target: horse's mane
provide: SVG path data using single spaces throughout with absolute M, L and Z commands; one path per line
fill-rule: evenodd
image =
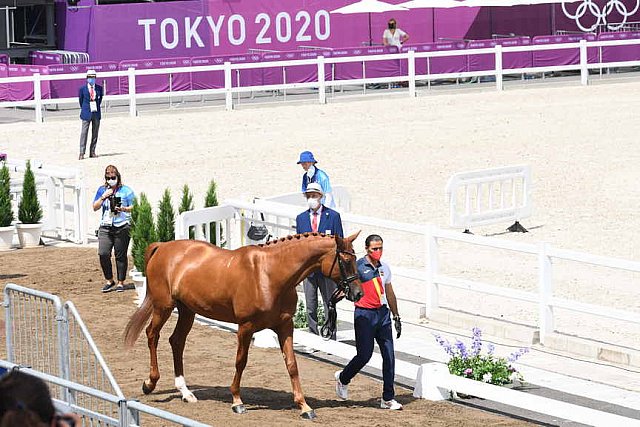
M 317 232 L 306 232 L 299 234 L 293 235 L 289 235 L 285 237 L 278 239 L 271 240 L 265 243 L 258 244 L 259 247 L 272 246 L 281 243 L 296 240 L 306 239 L 311 237 L 315 237 L 328 238 L 335 239 L 335 236 Z

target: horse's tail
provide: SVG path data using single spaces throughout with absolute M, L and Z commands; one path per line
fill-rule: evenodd
M 124 336 L 124 342 L 126 347 L 131 348 L 139 336 L 145 324 L 152 315 L 153 306 L 149 292 L 147 293 L 142 304 L 131 317 L 125 329 Z
M 124 341 L 127 348 L 131 348 L 139 336 L 144 326 L 151 316 L 153 310 L 153 306 L 149 291 L 147 290 L 146 295 L 142 304 L 131 317 L 125 329 L 124 336 Z M 157 242 L 149 245 L 145 252 L 145 271 L 150 259 L 155 253 L 161 244 Z M 149 285 L 149 279 L 147 276 L 147 288 Z

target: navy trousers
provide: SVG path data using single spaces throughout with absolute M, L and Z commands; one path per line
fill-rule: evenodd
M 384 305 L 378 309 L 365 309 L 356 307 L 354 314 L 354 324 L 357 354 L 347 365 L 343 370 L 339 378 L 343 385 L 349 384 L 352 379 L 369 361 L 373 352 L 374 340 L 378 343 L 383 361 L 382 371 L 383 375 L 383 399 L 388 401 L 394 398 L 395 357 L 394 352 L 393 336 L 391 320 L 387 306 Z

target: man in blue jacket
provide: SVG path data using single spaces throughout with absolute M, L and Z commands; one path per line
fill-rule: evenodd
M 86 84 L 79 88 L 79 102 L 81 109 L 80 116 L 82 123 L 82 127 L 80 139 L 80 149 L 79 160 L 84 159 L 89 127 L 91 124 L 92 131 L 92 135 L 90 147 L 90 157 L 97 157 L 95 150 L 96 148 L 101 117 L 101 104 L 103 96 L 103 90 L 102 86 L 96 84 L 96 72 L 93 70 L 88 70 Z
M 332 209 L 328 208 L 321 204 L 321 200 L 323 196 L 322 187 L 317 183 L 313 182 L 308 184 L 304 192 L 309 208 L 297 216 L 296 221 L 296 233 L 315 232 L 340 236 L 343 237 L 343 231 L 340 214 Z M 328 313 L 328 304 L 333 293 L 337 287 L 336 283 L 329 278 L 324 276 L 319 272 L 315 272 L 305 279 L 303 285 L 305 296 L 307 321 L 309 326 L 309 331 L 315 334 L 319 334 L 317 313 L 318 303 L 318 289 L 322 295 L 325 317 Z M 336 340 L 336 332 L 334 331 L 331 339 Z

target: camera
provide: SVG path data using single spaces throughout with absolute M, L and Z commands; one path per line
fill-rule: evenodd
M 117 196 L 112 195 L 110 196 L 109 197 L 110 209 L 112 214 L 114 215 L 118 214 L 117 208 L 121 207 L 121 197 L 117 197 Z

